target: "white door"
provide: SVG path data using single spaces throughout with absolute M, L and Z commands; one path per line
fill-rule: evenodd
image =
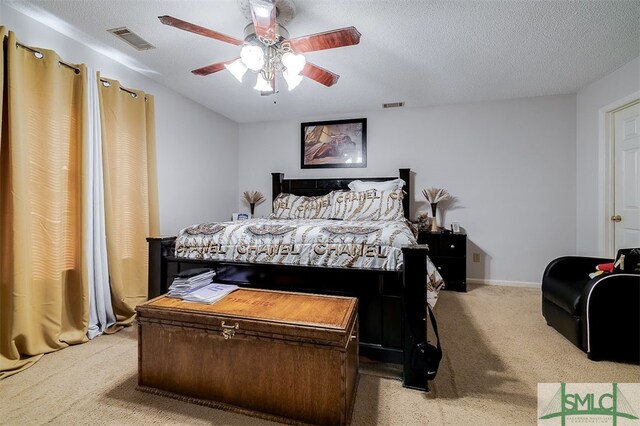
M 614 116 L 615 127 L 614 132 L 615 169 L 614 184 L 614 212 L 611 220 L 614 221 L 615 234 L 614 246 L 617 253 L 618 248 L 640 247 L 640 103 L 636 103 L 616 112 Z

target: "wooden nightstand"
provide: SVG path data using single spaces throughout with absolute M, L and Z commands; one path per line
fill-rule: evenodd
M 467 238 L 466 234 L 460 233 L 433 233 L 425 231 L 420 231 L 418 237 L 418 244 L 427 244 L 429 247 L 429 257 L 437 268 L 445 281 L 445 289 L 466 292 L 466 244 Z

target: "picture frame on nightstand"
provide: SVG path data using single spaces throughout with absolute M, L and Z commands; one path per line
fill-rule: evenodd
M 459 222 L 453 222 L 451 225 L 452 232 L 455 233 L 460 233 L 460 226 Z
M 232 221 L 236 222 L 237 221 L 246 220 L 250 218 L 250 217 L 248 213 L 233 213 L 232 216 Z

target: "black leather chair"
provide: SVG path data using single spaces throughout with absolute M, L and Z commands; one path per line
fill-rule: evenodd
M 640 364 L 640 274 L 638 270 L 637 255 L 628 256 L 633 249 L 623 249 L 618 252 L 617 259 L 624 253 L 633 262 L 625 262 L 625 270 L 602 274 L 592 279 L 588 275 L 595 271 L 598 264 L 614 262 L 614 259 L 570 256 L 558 258 L 549 263 L 544 272 L 542 282 L 542 313 L 548 325 L 553 327 L 575 345 L 587 353 L 590 360 L 613 360 Z

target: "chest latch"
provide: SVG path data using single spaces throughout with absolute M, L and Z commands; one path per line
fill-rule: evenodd
M 225 321 L 222 321 L 221 328 L 222 326 L 222 334 L 225 340 L 231 339 L 235 334 L 235 330 L 239 329 L 239 323 L 236 322 L 234 325 L 229 325 L 225 324 Z

